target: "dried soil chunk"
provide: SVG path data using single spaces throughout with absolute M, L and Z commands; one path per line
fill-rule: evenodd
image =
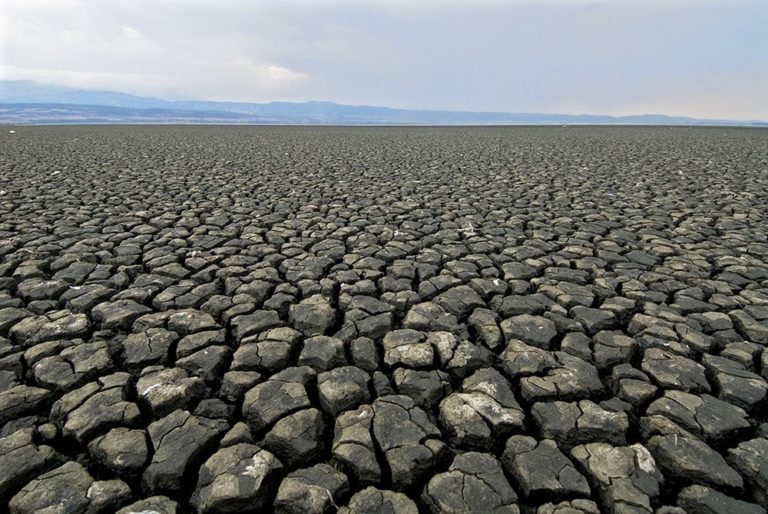
M 154 454 L 142 477 L 142 485 L 145 490 L 154 493 L 162 492 L 179 493 L 196 468 L 197 459 L 215 444 L 217 439 L 228 429 L 227 422 L 192 416 L 188 411 L 177 410 L 149 425 L 148 432 Z
M 490 454 L 470 452 L 457 456 L 447 471 L 433 476 L 424 489 L 421 498 L 432 513 L 448 513 L 457 514 L 467 512 L 479 512 L 516 514 L 520 512 L 517 504 L 517 495 L 505 476 L 498 460 Z
M 200 469 L 197 487 L 192 498 L 192 503 L 200 513 L 234 513 L 256 511 L 271 505 L 283 465 L 273 454 L 256 446 L 248 444 L 238 444 L 219 450 L 207 459 Z
M 418 508 L 415 502 L 402 493 L 388 490 L 383 490 L 370 486 L 352 496 L 347 506 L 341 507 L 338 511 L 339 514 L 366 514 L 370 513 L 405 514 L 419 514 Z
M 36 475 L 56 462 L 57 454 L 51 447 L 44 445 L 37 445 L 33 440 L 33 428 L 27 428 L 15 432 L 5 437 L 0 438 L 0 501 L 6 502 L 9 497 Z
M 10 511 L 19 514 L 50 512 L 63 512 L 76 514 L 113 512 L 130 501 L 131 491 L 127 484 L 119 480 L 96 481 L 80 463 L 69 461 L 59 467 L 41 475 L 24 486 L 9 502 Z
M 591 443 L 575 447 L 570 453 L 573 458 L 584 471 L 590 480 L 597 488 L 602 503 L 609 512 L 624 512 L 633 509 L 638 512 L 653 512 L 652 504 L 658 496 L 663 476 L 657 467 L 653 457 L 646 448 L 639 444 L 628 446 L 612 446 L 606 443 Z
M 729 466 L 721 455 L 703 442 L 693 437 L 672 434 L 654 436 L 648 440 L 647 446 L 653 455 L 660 468 L 664 470 L 665 474 L 681 482 L 695 483 L 735 489 L 741 489 L 743 485 L 743 479 L 733 468 Z
M 323 514 L 331 510 L 332 506 L 338 503 L 342 495 L 346 494 L 349 489 L 349 483 L 346 475 L 327 464 L 318 464 L 312 467 L 301 469 L 288 474 L 280 484 L 275 501 L 275 511 L 280 514 Z
M 510 437 L 507 441 L 505 450 L 502 457 L 502 461 L 506 470 L 515 478 L 520 485 L 522 494 L 527 497 L 545 498 L 549 499 L 566 497 L 572 495 L 578 495 L 589 496 L 590 490 L 586 478 L 577 470 L 573 464 L 560 450 L 555 442 L 549 439 L 538 441 L 531 437 L 519 435 Z

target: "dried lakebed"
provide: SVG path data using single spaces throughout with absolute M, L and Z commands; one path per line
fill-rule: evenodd
M 23 127 L 0 133 L 0 503 L 8 512 L 127 513 L 219 512 L 352 513 L 478 512 L 559 514 L 590 513 L 765 513 L 768 492 L 768 131 L 747 129 L 575 128 Z

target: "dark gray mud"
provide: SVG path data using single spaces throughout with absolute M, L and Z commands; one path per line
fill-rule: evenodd
M 342 512 L 733 513 L 766 512 L 768 488 L 768 131 L 747 129 L 603 128 L 22 127 L 0 133 L 0 506 L 13 513 L 52 512 Z

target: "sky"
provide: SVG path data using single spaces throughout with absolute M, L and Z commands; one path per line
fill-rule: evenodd
M 768 0 L 182 0 L 0 0 L 0 79 L 24 79 L 92 89 L 104 89 L 170 99 L 228 100 L 236 101 L 315 100 L 406 108 L 517 112 L 624 114 L 657 113 L 723 119 L 768 120 Z

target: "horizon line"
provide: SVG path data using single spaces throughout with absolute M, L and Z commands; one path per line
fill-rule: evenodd
M 611 114 L 588 112 L 521 111 L 450 109 L 423 107 L 397 107 L 367 103 L 345 103 L 329 100 L 278 100 L 256 101 L 194 99 L 183 99 L 160 96 L 148 96 L 125 91 L 84 87 L 76 87 L 57 83 L 26 79 L 0 79 L 0 83 L 14 83 L 21 84 L 26 83 L 61 88 L 79 92 L 94 93 L 102 93 L 124 95 L 147 100 L 153 100 L 172 103 L 202 103 L 260 105 L 283 104 L 301 105 L 310 104 L 327 104 L 345 107 L 385 109 L 396 111 L 404 111 L 428 113 L 444 113 L 490 115 L 532 115 L 555 116 L 584 116 L 607 117 L 617 119 L 653 116 L 692 120 L 698 122 L 691 125 L 702 125 L 709 121 L 716 125 L 726 123 L 741 124 L 768 124 L 768 120 L 754 119 L 721 118 L 701 117 L 685 114 L 669 114 L 662 112 L 646 112 L 630 114 Z M 22 102 L 6 101 L 0 95 L 0 104 L 9 105 L 39 104 L 74 105 L 100 107 L 119 107 L 101 103 L 82 103 L 39 101 L 26 101 Z M 142 110 L 161 109 L 161 107 L 148 108 L 144 107 L 122 107 L 129 109 Z M 584 123 L 589 125 L 593 123 Z

